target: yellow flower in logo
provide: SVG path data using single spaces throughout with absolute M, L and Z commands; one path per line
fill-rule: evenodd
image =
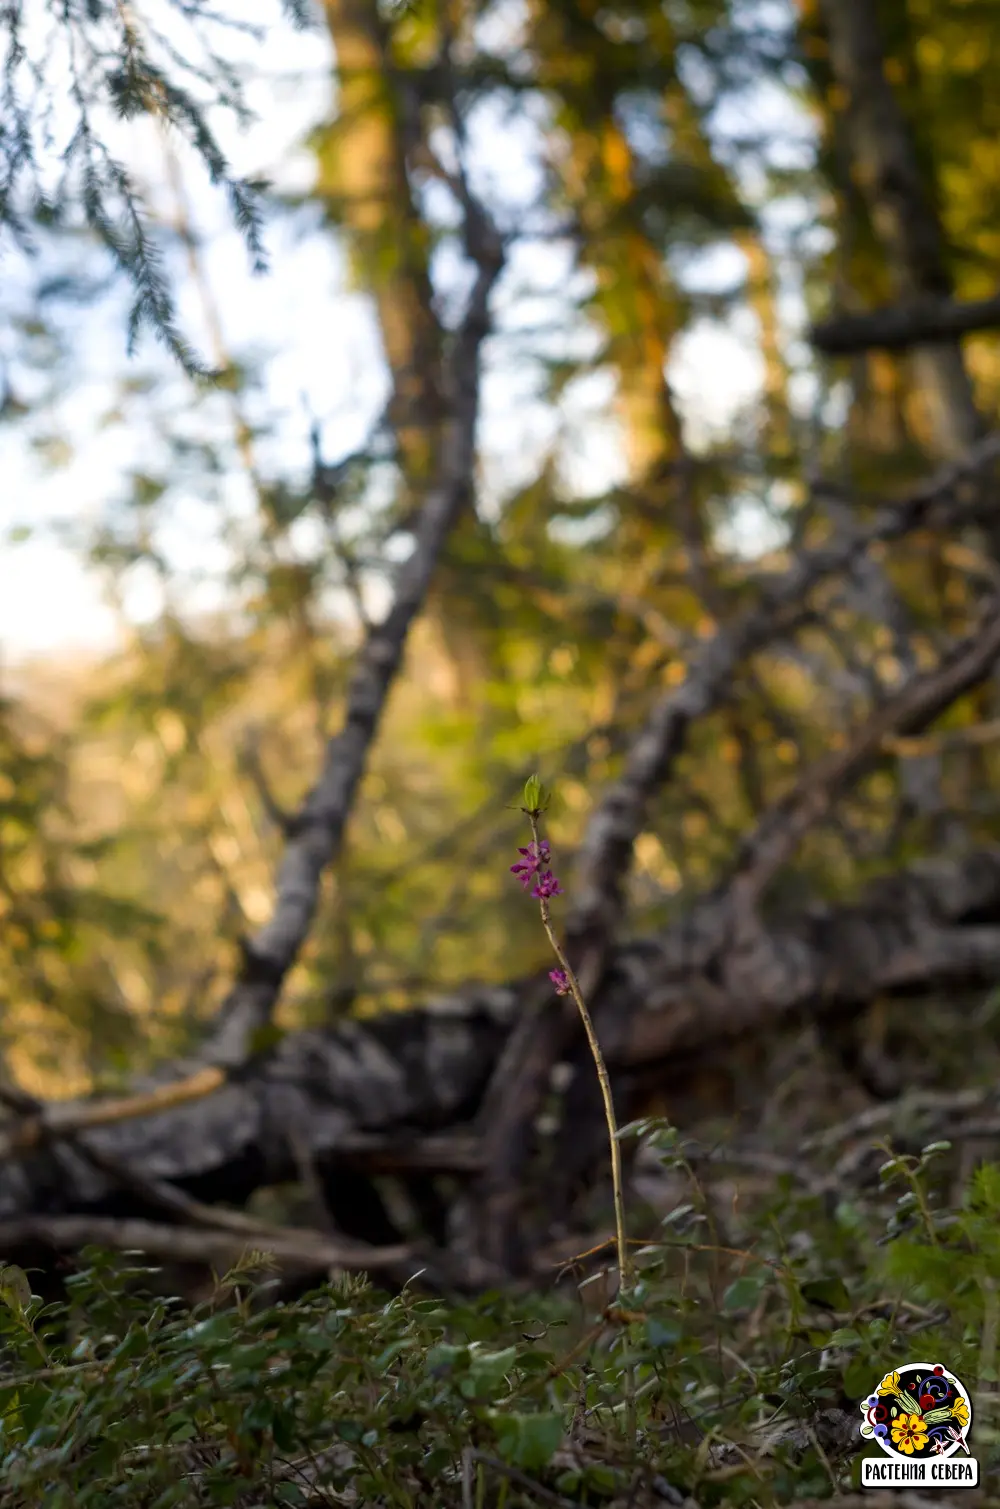
M 962 1396 L 958 1396 L 952 1406 L 952 1415 L 958 1424 L 960 1428 L 964 1429 L 969 1424 L 969 1410 L 968 1401 Z
M 894 1397 L 899 1408 L 912 1415 L 920 1415 L 920 1407 L 912 1395 L 905 1391 L 900 1382 L 900 1376 L 897 1370 L 886 1375 L 878 1386 L 877 1395 Z
M 893 1422 L 891 1429 L 893 1441 L 898 1450 L 910 1454 L 924 1447 L 927 1441 L 927 1427 L 923 1419 L 909 1414 Z

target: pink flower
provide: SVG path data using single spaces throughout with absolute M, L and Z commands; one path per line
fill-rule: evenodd
M 550 857 L 550 847 L 547 840 L 540 840 L 537 845 L 533 842 L 527 847 L 518 850 L 522 857 L 522 861 L 510 867 L 511 873 L 517 875 L 525 890 L 530 887 L 542 864 L 548 864 Z
M 537 880 L 531 893 L 534 899 L 546 899 L 563 894 L 558 880 L 550 870 L 539 872 Z
M 570 993 L 570 985 L 567 973 L 561 969 L 554 969 L 549 971 L 549 977 L 555 988 L 557 995 L 563 996 Z

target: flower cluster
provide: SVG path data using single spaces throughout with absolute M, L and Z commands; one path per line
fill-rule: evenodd
M 539 873 L 536 883 L 531 892 L 532 897 L 536 899 L 546 899 L 563 894 L 558 880 L 550 870 Z
M 555 988 L 556 994 L 561 996 L 568 995 L 571 989 L 569 979 L 567 973 L 561 969 L 554 969 L 549 971 L 549 977 Z
M 531 887 L 532 897 L 536 899 L 547 899 L 562 894 L 560 884 L 548 866 L 551 858 L 549 842 L 543 839 L 537 842 L 533 842 L 525 848 L 518 848 L 523 860 L 510 867 L 512 873 L 518 876 L 524 889 Z

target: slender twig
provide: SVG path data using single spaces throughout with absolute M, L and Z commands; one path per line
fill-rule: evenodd
M 30 1150 L 49 1138 L 145 1116 L 160 1114 L 190 1101 L 203 1099 L 226 1083 L 226 1074 L 220 1068 L 206 1067 L 186 1077 L 148 1091 L 114 1099 L 84 1103 L 48 1106 L 39 1114 L 28 1118 L 0 1136 L 0 1156 L 8 1156 Z

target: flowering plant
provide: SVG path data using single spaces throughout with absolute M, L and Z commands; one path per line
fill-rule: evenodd
M 572 996 L 586 1033 L 600 1086 L 609 1138 L 616 1226 L 616 1239 L 619 1273 L 619 1304 L 629 1284 L 631 1272 L 625 1225 L 623 1181 L 620 1140 L 607 1068 L 595 1029 L 578 980 L 553 927 L 549 901 L 565 893 L 551 868 L 552 858 L 550 841 L 541 837 L 539 825 L 542 814 L 549 802 L 549 797 L 537 776 L 532 776 L 525 784 L 523 811 L 531 827 L 531 843 L 518 849 L 521 859 L 509 868 L 539 905 L 542 923 L 559 966 L 549 971 L 549 978 L 558 996 Z

